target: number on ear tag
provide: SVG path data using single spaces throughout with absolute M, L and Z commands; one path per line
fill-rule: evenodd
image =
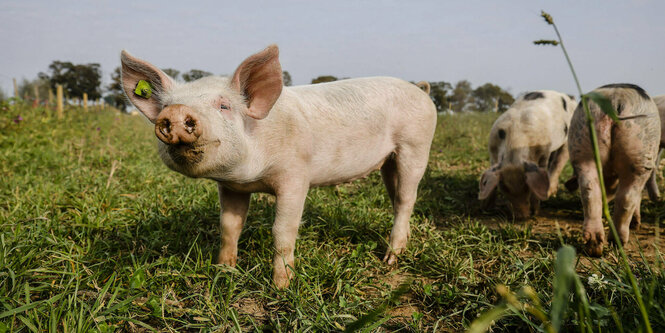
M 145 99 L 149 99 L 151 96 L 152 92 L 152 88 L 149 82 L 148 82 L 144 80 L 139 80 L 135 88 L 134 93 L 136 95 Z

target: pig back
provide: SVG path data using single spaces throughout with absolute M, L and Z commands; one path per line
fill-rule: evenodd
M 572 114 L 571 106 L 573 102 L 566 95 L 553 91 L 543 90 L 526 94 L 518 99 L 510 108 L 495 121 L 490 133 L 490 154 L 492 158 L 492 164 L 496 163 L 520 165 L 523 161 L 531 161 L 539 164 L 544 164 L 551 153 L 566 144 L 568 128 Z M 538 98 L 524 98 L 530 94 L 537 94 Z
M 661 128 L 660 147 L 661 149 L 665 148 L 665 95 L 660 95 L 653 98 L 653 99 L 657 106 L 660 120 Z
M 610 84 L 594 90 L 609 99 L 613 107 L 617 112 L 621 122 L 615 122 L 608 116 L 594 102 L 589 102 L 589 110 L 594 119 L 594 124 L 598 139 L 599 150 L 602 163 L 612 160 L 617 168 L 630 164 L 632 169 L 648 169 L 654 166 L 658 145 L 661 140 L 661 131 L 657 107 L 653 101 L 642 88 L 631 84 Z M 584 160 L 589 160 L 593 157 L 585 113 L 581 104 L 576 109 L 571 123 L 570 144 L 571 161 L 574 165 Z
M 272 154 L 278 154 L 286 147 L 306 164 L 311 178 L 312 185 L 325 185 L 348 181 L 361 177 L 380 167 L 385 160 L 401 149 L 415 149 L 427 156 L 436 125 L 436 109 L 429 96 L 413 84 L 399 79 L 387 77 L 374 77 L 346 80 L 306 86 L 286 87 L 267 119 L 273 125 L 270 133 L 271 138 L 279 138 L 280 143 L 273 147 Z

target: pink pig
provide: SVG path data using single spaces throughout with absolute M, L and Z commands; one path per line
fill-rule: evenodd
M 283 87 L 282 73 L 277 46 L 273 45 L 249 57 L 240 64 L 231 77 L 207 77 L 188 83 L 176 82 L 156 67 L 123 51 L 121 55 L 123 88 L 131 101 L 155 126 L 159 155 L 168 167 L 187 176 L 208 178 L 217 182 L 221 206 L 221 247 L 217 263 L 235 266 L 237 258 L 237 243 L 248 212 L 251 194 L 257 191 L 276 195 L 276 215 L 273 229 L 275 252 L 273 263 L 273 280 L 278 289 L 287 287 L 293 274 L 295 243 L 305 201 L 309 188 L 352 181 L 380 169 L 394 208 L 395 219 L 384 261 L 394 265 L 399 254 L 405 249 L 410 232 L 409 221 L 416 199 L 418 184 L 426 169 L 437 119 L 435 107 L 428 94 L 415 85 L 399 79 L 388 77 L 357 78 L 322 84 L 291 87 Z M 140 79 L 150 83 L 152 94 L 135 94 Z

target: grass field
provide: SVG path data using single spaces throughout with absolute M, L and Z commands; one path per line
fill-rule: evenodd
M 238 265 L 235 269 L 213 265 L 219 248 L 219 207 L 215 182 L 188 178 L 168 170 L 157 157 L 152 126 L 142 118 L 104 110 L 84 112 L 71 108 L 61 122 L 44 111 L 6 105 L 0 112 L 0 331 L 106 332 L 121 331 L 339 331 L 370 312 L 376 314 L 364 329 L 370 331 L 463 331 L 484 311 L 502 301 L 495 288 L 501 283 L 516 291 L 527 284 L 536 290 L 545 309 L 551 301 L 555 254 L 562 240 L 581 251 L 580 234 L 582 216 L 580 200 L 560 187 L 559 195 L 542 204 L 542 215 L 524 222 L 513 222 L 506 207 L 482 213 L 476 199 L 479 175 L 488 167 L 487 134 L 496 114 L 468 114 L 440 117 L 431 153 L 428 173 L 421 183 L 418 202 L 411 221 L 412 239 L 396 268 L 381 263 L 392 222 L 392 210 L 378 173 L 350 184 L 310 190 L 296 248 L 296 276 L 288 290 L 276 291 L 271 283 L 273 196 L 253 194 L 249 216 L 240 239 Z M 580 255 L 575 267 L 585 285 L 597 331 L 639 330 L 639 311 L 612 248 L 599 260 Z M 665 331 L 665 263 L 658 249 L 665 245 L 658 222 L 665 213 L 665 205 L 644 200 L 642 205 L 643 229 L 632 233 L 629 253 L 645 299 L 654 331 Z M 542 323 L 525 312 L 496 321 L 492 331 L 540 331 Z M 570 308 L 564 330 L 575 330 L 577 309 Z M 406 292 L 394 294 L 401 284 Z M 562 178 L 571 174 L 568 166 Z

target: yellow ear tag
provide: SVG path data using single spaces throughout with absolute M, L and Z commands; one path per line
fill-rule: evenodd
M 149 99 L 151 96 L 152 92 L 152 88 L 149 82 L 148 82 L 144 80 L 139 80 L 135 88 L 134 93 L 136 95 L 145 99 Z

